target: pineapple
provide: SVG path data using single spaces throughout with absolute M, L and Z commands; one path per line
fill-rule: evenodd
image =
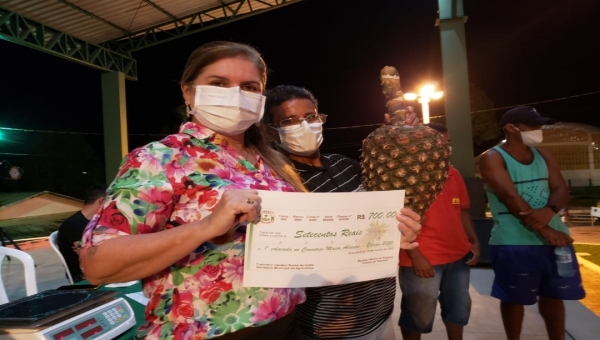
M 423 125 L 411 126 L 404 124 L 407 112 L 400 88 L 400 81 L 398 73 L 394 67 L 385 66 L 381 72 L 381 84 L 387 102 L 386 106 L 391 118 L 390 123 L 380 127 L 368 135 L 363 142 L 361 153 L 361 160 L 363 187 L 368 191 L 396 190 L 401 189 L 405 190 L 405 200 L 404 205 L 419 214 L 423 215 L 443 188 L 448 175 L 450 153 L 448 144 L 437 131 Z

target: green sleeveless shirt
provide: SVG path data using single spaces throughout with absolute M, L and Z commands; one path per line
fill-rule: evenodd
M 533 154 L 533 161 L 529 164 L 523 164 L 518 161 L 500 147 L 493 147 L 503 158 L 508 172 L 520 196 L 534 209 L 546 206 L 551 193 L 548 181 L 549 177 L 548 168 L 544 158 L 535 148 L 530 148 Z M 511 214 L 508 209 L 499 199 L 495 192 L 490 187 L 486 185 L 486 193 L 495 224 L 492 229 L 490 243 L 492 245 L 541 245 L 548 244 L 546 240 Z M 548 225 L 556 230 L 561 231 L 569 235 L 568 227 L 562 222 L 560 216 L 556 214 Z

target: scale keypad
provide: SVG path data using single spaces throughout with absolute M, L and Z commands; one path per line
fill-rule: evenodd
M 112 325 L 128 318 L 128 316 L 124 311 L 120 305 L 102 313 L 108 322 Z

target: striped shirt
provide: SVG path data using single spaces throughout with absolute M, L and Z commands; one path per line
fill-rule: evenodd
M 292 161 L 294 166 L 301 177 L 308 190 L 312 192 L 345 192 L 362 191 L 361 178 L 361 169 L 359 163 L 352 159 L 339 154 L 321 154 L 322 167 L 317 167 L 294 161 Z
M 359 337 L 368 334 L 380 326 L 386 321 L 393 311 L 396 288 L 396 279 L 392 277 L 383 279 L 333 286 L 306 288 L 307 301 L 296 307 L 297 319 L 304 334 L 310 337 L 321 339 L 335 339 Z M 357 161 L 338 154 L 321 154 L 321 161 L 324 167 L 316 167 L 294 161 L 293 163 L 307 188 L 312 192 L 345 192 L 362 191 L 361 178 L 361 168 Z

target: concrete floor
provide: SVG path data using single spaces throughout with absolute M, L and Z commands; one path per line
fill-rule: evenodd
M 470 322 L 464 329 L 464 340 L 497 340 L 506 339 L 501 319 L 498 300 L 490 296 L 490 291 L 494 277 L 492 269 L 487 268 L 474 268 L 471 272 L 471 280 L 470 293 L 472 301 L 472 306 Z M 587 340 L 597 340 L 600 329 L 600 318 L 579 301 L 564 301 L 567 312 L 566 329 L 567 327 L 566 339 Z M 523 323 L 522 340 L 537 340 L 548 339 L 543 321 L 535 305 L 525 307 L 525 318 Z M 447 339 L 445 328 L 441 319 L 438 303 L 438 307 L 432 333 L 422 335 L 422 340 L 438 340 Z M 393 315 L 393 320 L 398 320 L 400 313 L 399 309 L 401 294 L 399 288 L 396 295 L 395 309 Z M 400 329 L 396 327 L 396 338 L 401 340 Z
M 600 226 L 580 226 L 578 227 L 569 227 L 569 230 L 575 242 L 580 243 L 600 244 Z

